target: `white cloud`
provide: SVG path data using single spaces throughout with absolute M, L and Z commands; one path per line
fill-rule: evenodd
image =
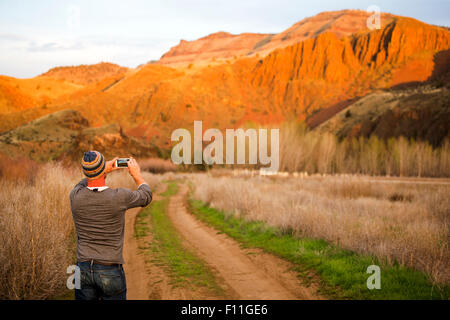
M 89 64 L 93 64 L 103 61 L 110 62 L 129 67 L 135 67 L 150 60 L 156 60 L 172 46 L 178 43 L 178 39 L 156 39 L 107 37 L 93 36 L 73 38 L 62 38 L 56 35 L 49 35 L 32 38 L 14 34 L 0 34 L 0 74 L 9 75 L 17 77 L 32 77 L 42 73 L 55 66 Z

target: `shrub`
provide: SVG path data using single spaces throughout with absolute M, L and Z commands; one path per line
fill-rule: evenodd
M 34 182 L 27 179 L 10 179 L 18 173 L 3 175 L 0 182 L 0 240 L 2 244 L 0 248 L 0 299 L 43 299 L 56 296 L 65 288 L 67 279 L 66 268 L 74 262 L 73 257 L 74 252 L 73 225 L 70 208 L 69 193 L 73 187 L 79 175 L 74 170 L 64 169 L 60 164 L 48 164 L 35 173 Z
M 21 157 L 10 158 L 0 153 L 0 179 L 4 180 L 29 183 L 33 183 L 34 180 L 39 171 L 39 167 L 38 163 L 34 161 L 27 158 Z
M 171 160 L 166 160 L 158 158 L 149 158 L 147 159 L 140 159 L 139 162 L 140 165 L 142 170 L 154 173 L 174 172 L 177 170 L 177 166 L 170 161 Z

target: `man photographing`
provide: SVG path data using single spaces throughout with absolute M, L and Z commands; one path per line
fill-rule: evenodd
M 75 289 L 75 300 L 95 300 L 99 299 L 122 300 L 126 299 L 126 283 L 125 274 L 122 266 L 124 262 L 122 255 L 125 223 L 124 214 L 130 208 L 147 206 L 152 201 L 152 191 L 141 175 L 139 165 L 133 157 L 129 159 L 126 168 L 135 181 L 138 188 L 134 191 L 124 188 L 113 189 L 106 187 L 105 178 L 108 173 L 121 169 L 115 166 L 117 158 L 107 162 L 103 155 L 97 151 L 84 152 L 82 163 L 83 171 L 87 178 L 80 181 L 70 193 L 71 208 L 77 235 L 77 265 L 80 269 L 80 289 Z

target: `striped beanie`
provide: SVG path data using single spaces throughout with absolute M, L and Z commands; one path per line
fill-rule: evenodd
M 106 163 L 104 157 L 100 152 L 96 151 L 89 151 L 85 152 L 81 163 L 82 165 L 83 171 L 87 178 L 91 180 L 99 178 L 105 173 L 105 167 Z

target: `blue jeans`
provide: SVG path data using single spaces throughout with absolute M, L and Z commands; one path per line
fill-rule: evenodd
M 80 283 L 81 289 L 75 289 L 75 300 L 126 300 L 126 280 L 124 271 L 122 265 L 112 266 L 108 266 L 96 264 L 92 264 L 91 262 L 78 262 L 77 265 L 80 269 Z

